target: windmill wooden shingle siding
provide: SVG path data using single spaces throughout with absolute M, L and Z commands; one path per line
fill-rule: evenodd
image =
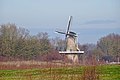
M 71 59 L 74 63 L 78 63 L 78 55 L 84 53 L 84 51 L 80 51 L 79 47 L 78 49 L 77 38 L 77 34 L 74 32 L 70 31 L 70 28 L 72 17 L 71 15 L 69 18 L 67 29 L 67 31 L 65 32 L 55 31 L 61 34 L 64 34 L 65 35 L 65 39 L 66 43 L 65 51 L 59 51 L 60 54 L 65 54 L 70 61 Z

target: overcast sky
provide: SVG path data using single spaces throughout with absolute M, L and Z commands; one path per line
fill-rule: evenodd
M 64 40 L 64 36 L 53 32 L 57 29 L 65 30 L 67 26 L 69 16 L 73 16 L 72 24 L 71 26 L 71 30 L 77 32 L 79 36 L 79 43 L 83 44 L 86 43 L 95 43 L 102 37 L 109 34 L 110 33 L 115 33 L 120 34 L 120 0 L 0 0 L 0 24 L 13 23 L 20 27 L 23 27 L 29 30 L 31 34 L 35 34 L 39 32 L 48 32 L 50 37 L 61 36 Z

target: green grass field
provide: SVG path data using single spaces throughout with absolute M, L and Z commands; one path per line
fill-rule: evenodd
M 96 80 L 120 80 L 120 65 L 103 65 L 101 66 L 96 66 L 94 67 L 90 66 L 84 67 L 86 66 L 74 67 L 70 67 L 54 68 L 50 68 L 30 69 L 14 70 L 0 70 L 0 80 L 94 80 L 94 79 L 95 78 L 90 78 L 92 74 L 93 77 L 99 77 L 95 79 Z M 88 76 L 89 79 L 83 77 Z

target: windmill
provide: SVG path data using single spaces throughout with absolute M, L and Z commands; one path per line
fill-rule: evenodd
M 71 15 L 69 18 L 69 19 L 66 32 L 56 31 L 58 33 L 66 35 L 65 36 L 66 46 L 65 47 L 65 51 L 59 51 L 60 54 L 65 54 L 70 61 L 71 59 L 74 63 L 78 62 L 78 56 L 79 54 L 83 54 L 84 52 L 85 51 L 80 51 L 79 47 L 78 49 L 77 38 L 77 34 L 75 32 L 71 31 L 70 30 L 71 23 L 72 17 Z

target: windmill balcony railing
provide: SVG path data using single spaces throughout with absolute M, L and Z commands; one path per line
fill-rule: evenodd
M 70 53 L 75 54 L 83 54 L 85 52 L 83 51 L 59 51 L 60 54 L 72 54 Z

